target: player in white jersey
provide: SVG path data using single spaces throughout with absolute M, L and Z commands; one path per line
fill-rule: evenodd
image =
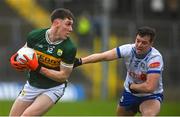
M 101 61 L 108 61 L 115 60 L 121 58 L 123 58 L 125 62 L 127 70 L 127 73 L 126 78 L 124 84 L 124 90 L 120 99 L 120 101 L 117 107 L 117 115 L 120 116 L 131 116 L 136 115 L 137 112 L 140 112 L 142 116 L 153 116 L 157 115 L 160 111 L 161 103 L 163 99 L 163 90 L 162 79 L 163 63 L 163 59 L 159 51 L 152 47 L 155 37 L 155 31 L 153 28 L 147 27 L 142 27 L 137 30 L 137 31 L 134 44 L 126 44 L 105 52 L 93 54 L 86 57 L 80 58 L 76 58 L 76 60 L 74 64 L 74 67 L 76 67 L 83 64 L 100 62 Z

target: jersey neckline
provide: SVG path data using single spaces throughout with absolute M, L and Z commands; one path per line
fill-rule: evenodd
M 60 40 L 53 42 L 49 39 L 48 32 L 49 34 L 50 30 L 49 28 L 46 32 L 45 37 L 47 42 L 50 44 L 56 45 L 61 43 L 62 42 L 64 41 L 62 40 Z
M 133 51 L 134 53 L 136 58 L 140 59 L 144 59 L 146 56 L 147 55 L 151 52 L 152 48 L 152 47 L 144 54 L 138 54 L 136 53 L 136 49 L 137 48 L 133 47 Z

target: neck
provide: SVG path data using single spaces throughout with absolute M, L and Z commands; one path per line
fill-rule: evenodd
M 56 42 L 58 40 L 55 35 L 55 31 L 54 33 L 52 29 L 50 29 L 48 33 L 48 37 L 51 42 Z
M 151 51 L 151 47 L 146 53 L 142 54 L 137 54 L 135 50 L 135 56 L 140 59 L 142 59 Z

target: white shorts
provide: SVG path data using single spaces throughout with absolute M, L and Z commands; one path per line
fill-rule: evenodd
M 46 89 L 42 89 L 31 86 L 28 82 L 24 85 L 24 87 L 20 93 L 18 97 L 18 99 L 20 99 L 26 101 L 34 101 L 36 98 L 37 97 L 40 95 L 44 94 L 47 95 L 55 104 L 64 94 L 64 90 L 65 92 L 66 85 L 65 83 L 58 86 Z

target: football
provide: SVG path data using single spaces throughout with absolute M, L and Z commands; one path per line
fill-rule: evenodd
M 16 61 L 17 61 L 21 63 L 22 63 L 20 60 L 20 58 L 24 60 L 26 60 L 24 56 L 22 55 L 26 55 L 29 59 L 33 59 L 33 54 L 36 52 L 31 48 L 27 47 L 23 47 L 21 48 L 17 51 L 18 55 L 17 54 Z M 37 55 L 36 56 L 37 58 Z

